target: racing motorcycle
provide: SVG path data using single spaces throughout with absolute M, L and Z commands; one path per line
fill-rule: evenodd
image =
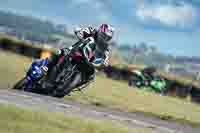
M 67 56 L 64 56 L 60 57 L 57 63 L 53 68 L 52 70 L 47 73 L 45 73 L 44 68 L 37 65 L 33 63 L 23 79 L 16 83 L 14 87 L 13 88 L 15 89 L 22 90 L 30 92 L 43 94 L 61 98 L 69 94 L 73 91 L 80 91 L 84 88 L 89 84 L 88 80 L 85 80 L 88 71 L 96 71 L 93 69 L 95 69 L 92 63 L 94 61 L 95 57 L 93 51 L 90 49 L 86 47 L 85 50 L 81 50 L 83 49 L 73 51 L 73 49 L 69 49 L 68 52 Z M 87 45 L 88 41 L 88 40 L 83 42 L 79 42 L 77 43 L 82 43 L 82 45 Z M 47 60 L 42 60 L 42 62 L 45 66 L 48 63 Z M 53 80 L 49 81 L 49 77 L 51 80 L 53 76 Z M 92 38 L 87 38 L 92 40 L 94 39 Z
M 129 81 L 129 86 L 135 86 L 141 89 L 144 89 L 149 91 L 153 91 L 159 93 L 161 93 L 163 95 L 166 93 L 167 89 L 167 84 L 165 80 L 161 77 L 157 75 L 150 75 L 146 74 L 143 72 L 138 70 L 134 70 L 133 73 L 133 74 Z

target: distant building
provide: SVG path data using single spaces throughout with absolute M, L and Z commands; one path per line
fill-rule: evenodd
M 171 65 L 170 64 L 166 64 L 165 68 L 164 68 L 166 73 L 169 73 L 170 71 Z
M 196 80 L 200 80 L 200 72 L 197 72 L 196 76 Z

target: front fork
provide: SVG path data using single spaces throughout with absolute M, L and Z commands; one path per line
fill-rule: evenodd
M 32 81 L 30 77 L 28 76 L 24 78 L 26 79 L 23 80 L 25 80 L 23 84 L 25 84 L 22 86 L 22 90 L 27 91 L 31 89 L 32 87 Z

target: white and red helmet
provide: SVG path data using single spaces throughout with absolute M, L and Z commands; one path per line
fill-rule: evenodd
M 111 26 L 107 24 L 104 24 L 100 25 L 100 26 L 98 30 L 98 32 L 102 39 L 103 36 L 103 40 L 107 42 L 111 40 L 113 36 L 114 32 L 114 28 Z

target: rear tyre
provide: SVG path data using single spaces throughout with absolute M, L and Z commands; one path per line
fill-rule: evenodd
M 137 87 L 141 87 L 142 84 L 140 80 L 137 76 L 132 76 L 134 77 L 130 77 L 132 78 L 130 79 L 128 84 L 130 85 L 128 86 Z

